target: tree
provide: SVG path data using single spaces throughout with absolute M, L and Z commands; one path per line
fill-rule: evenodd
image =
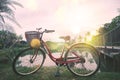
M 14 12 L 15 8 L 16 10 L 15 5 L 22 7 L 23 6 L 19 3 L 13 0 L 0 0 L 0 26 L 2 29 L 3 31 L 4 29 L 4 27 L 10 25 L 4 21 L 6 20 L 4 19 L 7 19 L 11 21 L 16 24 L 16 25 L 20 27 L 19 23 L 16 21 Z M 14 10 L 13 11 L 13 9 L 14 9 Z
M 20 36 L 17 36 L 17 40 L 20 41 L 23 39 L 22 35 L 18 35 Z
M 119 13 L 120 15 L 120 8 L 117 9 Z
M 90 36 L 90 32 L 88 32 L 85 34 L 84 41 L 86 42 L 89 36 Z
M 120 46 L 120 37 L 119 39 L 120 33 L 120 15 L 116 16 L 115 19 L 114 17 L 110 23 L 105 23 L 104 26 L 99 28 L 98 30 L 99 34 L 95 37 L 94 38 L 95 40 L 99 39 L 98 40 L 103 42 L 108 45 L 116 44 L 117 46 L 119 44 Z
M 0 30 L 0 48 L 10 47 L 17 39 L 17 37 L 15 33 L 10 33 L 12 32 L 2 30 L 1 32 Z

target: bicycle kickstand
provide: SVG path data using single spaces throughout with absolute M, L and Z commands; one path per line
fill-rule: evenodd
M 60 64 L 58 64 L 56 74 L 55 72 L 55 77 L 59 77 L 60 75 Z

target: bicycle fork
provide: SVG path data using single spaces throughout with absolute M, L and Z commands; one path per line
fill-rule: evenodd
M 35 50 L 32 57 L 31 56 L 30 62 L 33 63 L 37 56 L 38 52 L 38 50 L 36 48 Z

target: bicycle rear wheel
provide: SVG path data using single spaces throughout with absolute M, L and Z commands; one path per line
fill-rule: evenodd
M 34 73 L 39 70 L 42 66 L 44 62 L 45 58 L 45 56 L 44 52 L 40 49 L 26 48 L 28 49 L 25 49 L 18 54 L 13 61 L 13 71 L 18 74 L 21 75 L 26 76 L 24 75 L 28 75 Z
M 85 76 L 90 76 L 96 73 L 99 69 L 100 65 L 100 61 L 99 52 L 92 46 L 88 44 L 84 43 L 80 43 L 76 44 L 70 47 L 65 56 L 65 60 L 70 62 L 67 64 L 67 66 L 68 70 L 74 74 L 78 76 L 87 77 Z

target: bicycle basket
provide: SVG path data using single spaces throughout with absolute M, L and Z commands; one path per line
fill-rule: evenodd
M 28 43 L 30 43 L 32 39 L 39 39 L 40 33 L 36 31 L 28 31 L 26 32 L 25 33 L 25 37 Z

